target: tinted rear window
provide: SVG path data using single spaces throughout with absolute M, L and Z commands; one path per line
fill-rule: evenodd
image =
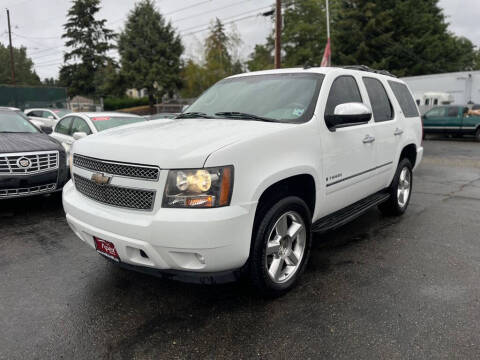
M 416 105 L 410 93 L 410 92 L 405 84 L 394 81 L 389 80 L 388 82 L 395 96 L 399 103 L 403 113 L 405 117 L 415 117 L 419 116 L 418 110 Z

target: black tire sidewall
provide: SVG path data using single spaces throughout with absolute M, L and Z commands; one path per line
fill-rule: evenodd
M 250 276 L 253 283 L 264 295 L 275 296 L 281 295 L 292 288 L 306 268 L 310 254 L 312 238 L 311 231 L 311 214 L 309 208 L 303 200 L 295 196 L 288 196 L 276 202 L 273 202 L 267 211 L 257 215 L 263 217 L 258 219 L 258 225 L 255 232 L 252 237 L 252 247 L 249 261 L 250 269 Z M 265 253 L 269 234 L 279 217 L 289 211 L 294 211 L 301 216 L 306 228 L 306 239 L 305 250 L 300 267 L 294 275 L 289 280 L 284 283 L 279 284 L 272 281 L 267 273 L 265 263 L 266 260 Z

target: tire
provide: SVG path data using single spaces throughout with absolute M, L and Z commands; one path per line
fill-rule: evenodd
M 309 208 L 303 200 L 295 196 L 290 196 L 277 201 L 272 201 L 264 206 L 260 207 L 256 217 L 249 263 L 249 276 L 252 283 L 264 297 L 277 297 L 283 295 L 294 287 L 307 265 L 311 247 L 311 214 Z M 288 233 L 297 234 L 291 237 Z M 283 232 L 288 236 L 282 236 Z
M 480 127 L 478 127 L 475 134 L 475 140 L 478 142 L 480 142 Z
M 378 206 L 379 210 L 385 215 L 392 216 L 400 216 L 406 211 L 411 197 L 413 180 L 412 167 L 411 161 L 405 158 L 399 162 L 393 181 L 388 189 L 391 197 L 385 202 Z M 402 182 L 400 181 L 402 176 Z

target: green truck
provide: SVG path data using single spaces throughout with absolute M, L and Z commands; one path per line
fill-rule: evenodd
M 422 116 L 424 134 L 434 134 L 467 135 L 471 135 L 475 136 L 475 139 L 480 142 L 480 116 L 472 114 L 468 107 L 464 106 L 450 105 L 448 106 L 441 106 L 432 108 Z

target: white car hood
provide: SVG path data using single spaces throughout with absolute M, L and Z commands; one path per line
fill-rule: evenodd
M 179 119 L 166 122 L 153 121 L 124 126 L 99 133 L 75 142 L 74 153 L 107 160 L 153 165 L 163 168 L 183 168 L 202 167 L 210 154 L 221 148 L 240 141 L 247 141 L 252 138 L 266 135 L 296 125 L 290 124 L 243 120 L 223 119 Z

